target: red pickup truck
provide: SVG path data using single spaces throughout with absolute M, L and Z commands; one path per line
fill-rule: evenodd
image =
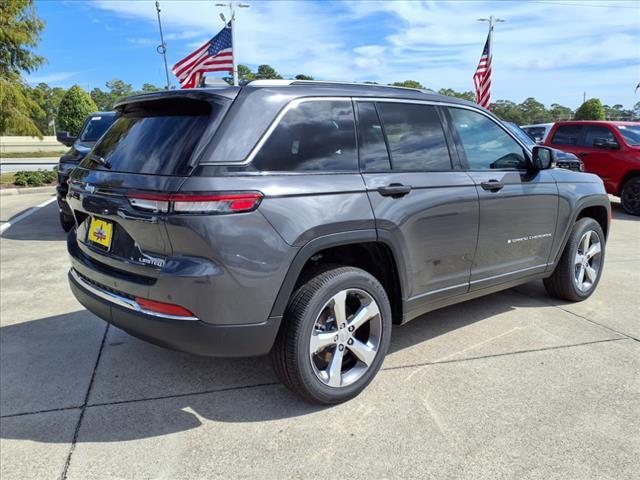
M 640 122 L 590 121 L 565 121 L 555 123 L 545 140 L 544 144 L 576 155 L 583 161 L 586 172 L 596 174 L 603 180 L 606 190 L 610 194 L 620 197 L 622 205 L 625 211 L 634 215 L 640 215 Z

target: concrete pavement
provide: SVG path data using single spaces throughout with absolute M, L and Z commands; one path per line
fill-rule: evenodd
M 17 478 L 341 478 L 633 478 L 640 468 L 640 219 L 625 215 L 616 204 L 603 278 L 596 293 L 587 301 L 573 305 L 548 298 L 539 282 L 437 311 L 394 330 L 391 350 L 377 378 L 357 399 L 331 409 L 306 405 L 277 383 L 266 358 L 242 359 L 208 359 L 165 350 L 135 339 L 86 312 L 72 297 L 66 283 L 68 261 L 54 203 L 6 230 L 0 241 L 1 282 L 0 309 L 0 475 L 3 480 Z

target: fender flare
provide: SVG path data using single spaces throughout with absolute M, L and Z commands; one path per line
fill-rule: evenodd
M 401 263 L 402 256 L 398 256 L 398 253 L 392 242 L 387 238 L 380 238 L 375 228 L 336 233 L 315 238 L 304 245 L 296 254 L 287 272 L 277 295 L 270 314 L 271 317 L 278 316 L 283 316 L 287 305 L 296 283 L 303 268 L 306 263 L 313 255 L 322 250 L 329 248 L 346 245 L 360 243 L 383 243 L 389 247 L 393 256 L 400 279 L 401 297 L 404 298 L 406 281 L 404 277 L 405 271 L 403 262 Z
M 579 214 L 585 209 L 591 207 L 603 207 L 607 212 L 607 219 L 611 218 L 611 206 L 608 198 L 601 195 L 582 198 L 578 201 L 574 207 L 570 220 L 566 226 L 562 242 L 552 263 L 548 264 L 547 272 L 554 269 L 563 253 L 569 238 L 573 226 L 576 222 Z M 605 236 L 605 240 L 607 239 L 610 231 L 608 227 Z M 610 226 L 610 219 L 609 222 L 609 228 Z

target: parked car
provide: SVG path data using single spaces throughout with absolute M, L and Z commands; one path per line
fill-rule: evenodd
M 534 124 L 521 126 L 521 128 L 535 140 L 539 144 L 543 144 L 547 137 L 550 130 L 554 123 L 545 123 L 541 124 Z
M 389 345 L 392 324 L 402 324 L 435 309 L 542 278 L 550 295 L 575 302 L 591 296 L 602 273 L 611 208 L 601 180 L 594 175 L 553 168 L 555 151 L 538 145 L 530 150 L 493 115 L 470 102 L 416 90 L 383 86 L 295 81 L 255 81 L 246 86 L 165 91 L 130 97 L 118 103 L 119 118 L 70 176 L 68 199 L 77 227 L 67 241 L 72 265 L 68 277 L 75 298 L 99 317 L 136 336 L 169 348 L 210 356 L 250 356 L 270 353 L 276 372 L 286 385 L 309 401 L 330 404 L 345 401 L 361 392 L 378 372 Z
M 584 166 L 582 161 L 576 156 L 568 152 L 557 149 L 553 149 L 556 160 L 556 167 L 577 171 L 584 171 Z M 504 125 L 525 144 L 530 151 L 537 145 L 536 141 L 520 127 L 516 124 L 512 122 L 503 121 Z
M 70 171 L 75 168 L 98 140 L 115 120 L 116 116 L 116 112 L 94 112 L 87 117 L 81 129 L 80 134 L 76 137 L 69 135 L 69 132 L 63 131 L 57 133 L 57 140 L 67 146 L 72 148 L 59 158 L 57 185 L 56 189 L 60 223 L 64 231 L 69 231 L 74 225 L 74 221 L 73 216 L 66 202 L 66 195 L 68 191 L 67 181 Z
M 569 121 L 556 123 L 544 145 L 552 146 L 577 155 L 584 163 L 586 171 L 597 175 L 603 180 L 607 193 L 620 197 L 622 206 L 627 213 L 634 215 L 640 215 L 640 122 L 588 121 Z

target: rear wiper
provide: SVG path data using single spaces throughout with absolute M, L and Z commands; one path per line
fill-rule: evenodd
M 91 160 L 96 162 L 108 169 L 110 169 L 111 168 L 111 164 L 101 156 L 93 154 L 92 154 L 87 157 Z

